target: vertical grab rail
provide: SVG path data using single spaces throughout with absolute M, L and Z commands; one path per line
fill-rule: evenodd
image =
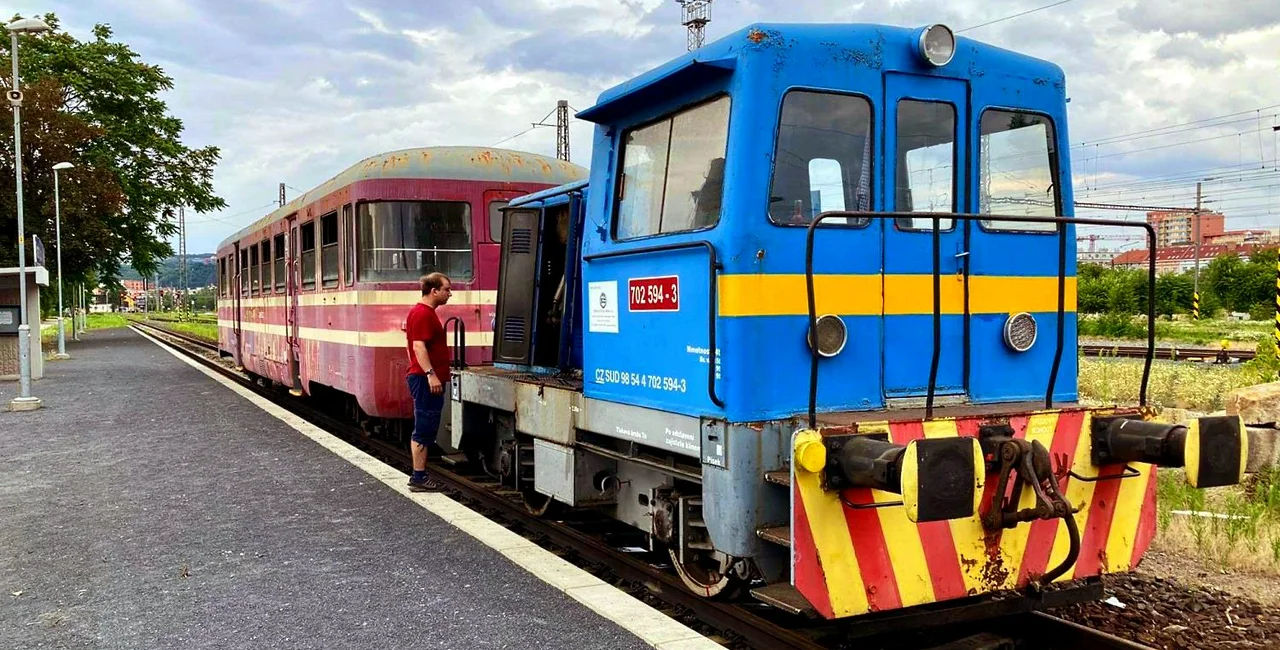
M 1139 228 L 1146 230 L 1148 242 L 1148 269 L 1147 344 L 1138 405 L 1146 407 L 1147 391 L 1154 351 L 1155 317 L 1155 256 L 1156 240 L 1154 226 L 1144 222 L 1137 223 L 1114 220 L 1058 216 L 1050 217 L 1024 216 L 1019 217 L 978 214 L 834 211 L 822 213 L 810 222 L 806 234 L 805 270 L 808 307 L 808 333 L 816 340 L 816 304 L 813 277 L 813 251 L 816 228 L 824 220 L 830 218 L 859 219 L 879 219 L 916 218 L 926 214 L 934 219 L 933 246 L 933 320 L 934 332 L 929 385 L 927 389 L 925 419 L 932 419 L 932 403 L 941 348 L 940 277 L 940 236 L 938 232 L 939 219 L 948 218 L 965 221 L 976 220 L 1005 223 L 1052 223 L 1058 226 L 1059 250 L 1057 312 L 1057 342 L 1045 400 L 1045 408 L 1052 408 L 1052 395 L 1064 347 L 1065 311 L 1066 227 L 1071 224 Z M 818 376 L 818 351 L 811 346 L 808 416 L 809 428 L 816 428 L 816 399 Z
M 454 369 L 465 369 L 467 366 L 465 358 L 466 348 L 466 326 L 461 317 L 456 316 L 446 319 L 443 325 L 443 328 L 447 335 L 450 323 L 454 323 L 454 341 L 453 345 L 454 349 L 453 359 L 451 364 Z

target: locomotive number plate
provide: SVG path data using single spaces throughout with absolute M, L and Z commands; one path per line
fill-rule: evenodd
M 679 281 L 678 276 L 666 276 L 662 277 L 638 278 L 628 279 L 629 311 L 679 311 Z

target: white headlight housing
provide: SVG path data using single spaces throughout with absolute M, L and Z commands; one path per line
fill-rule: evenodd
M 1018 352 L 1025 352 L 1033 346 L 1037 337 L 1037 324 L 1035 320 L 1029 313 L 1022 312 L 1009 315 L 1003 328 L 1003 338 L 1007 346 Z
M 842 319 L 835 315 L 825 315 L 818 318 L 816 322 L 817 342 L 816 349 L 819 355 L 828 358 L 835 356 L 841 352 L 847 341 L 847 328 Z M 811 333 L 808 338 L 810 347 L 814 348 L 814 337 Z
M 956 48 L 956 42 L 954 34 L 946 25 L 934 24 L 923 29 L 920 36 L 918 46 L 919 55 L 929 64 L 938 67 L 944 66 L 951 61 L 954 56 Z

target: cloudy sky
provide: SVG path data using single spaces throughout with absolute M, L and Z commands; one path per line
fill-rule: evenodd
M 54 11 L 73 34 L 86 39 L 94 23 L 109 23 L 120 38 L 175 79 L 176 87 L 167 97 L 172 113 L 184 121 L 189 146 L 217 145 L 223 150 L 214 188 L 229 204 L 222 213 L 189 216 L 189 252 L 211 251 L 224 236 L 270 210 L 282 180 L 292 198 L 368 155 L 406 147 L 449 144 L 495 145 L 554 156 L 554 128 L 529 129 L 563 98 L 578 110 L 591 106 L 600 91 L 685 51 L 685 32 L 674 0 L 12 0 L 12 11 L 26 15 Z M 1195 181 L 1203 178 L 1206 206 L 1228 214 L 1228 228 L 1280 227 L 1280 174 L 1276 166 L 1277 132 L 1271 128 L 1280 123 L 1280 2 L 1273 0 L 1068 0 L 1051 7 L 1055 0 L 714 0 L 707 38 L 713 40 L 753 22 L 882 22 L 914 26 L 940 21 L 970 37 L 1056 61 L 1067 73 L 1077 201 L 1193 206 Z M 572 161 L 589 162 L 591 124 L 575 120 L 571 132 Z M 1107 212 L 1095 216 L 1141 219 L 1141 212 Z

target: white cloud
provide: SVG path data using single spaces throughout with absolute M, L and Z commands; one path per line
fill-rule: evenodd
M 600 91 L 684 51 L 679 5 L 670 0 L 493 0 L 406 2 L 398 0 L 313 0 L 304 4 L 279 0 L 171 0 L 104 7 L 74 0 L 17 0 L 17 12 L 55 10 L 82 38 L 94 22 L 111 22 L 118 36 L 174 77 L 177 87 L 166 99 L 188 128 L 183 140 L 194 147 L 212 143 L 223 148 L 214 187 L 230 204 L 220 218 L 243 225 L 259 214 L 233 216 L 273 199 L 278 181 L 306 190 L 362 158 L 386 150 L 435 144 L 492 144 L 528 128 L 563 98 L 579 110 L 592 105 Z M 1280 50 L 1280 1 L 1264 0 L 1203 4 L 1196 0 L 1126 0 L 1117 4 L 1078 1 L 985 26 L 961 35 L 1057 62 L 1067 74 L 1072 143 L 1280 104 L 1273 53 Z M 1194 171 L 1275 159 L 1276 142 L 1264 118 L 1277 109 L 1256 114 L 1258 124 L 1239 123 L 1073 150 L 1079 199 L 1187 204 L 1194 190 Z M 713 40 L 753 22 L 887 22 L 906 26 L 942 22 L 957 28 L 980 24 L 1039 6 L 1028 0 L 904 0 L 882 3 L 829 0 L 715 0 L 706 38 Z M 1268 194 L 1225 193 L 1245 186 L 1206 186 L 1251 220 L 1230 227 L 1256 226 L 1273 204 Z M 554 154 L 554 129 L 540 127 L 501 146 Z M 198 227 L 189 250 L 209 250 L 234 227 L 208 220 Z M 589 160 L 591 125 L 577 120 L 571 127 L 573 159 L 583 165 Z M 1182 172 L 1188 181 L 1138 193 L 1131 182 Z M 1100 190 L 1123 182 L 1136 191 Z M 1195 139 L 1195 145 L 1154 149 Z

